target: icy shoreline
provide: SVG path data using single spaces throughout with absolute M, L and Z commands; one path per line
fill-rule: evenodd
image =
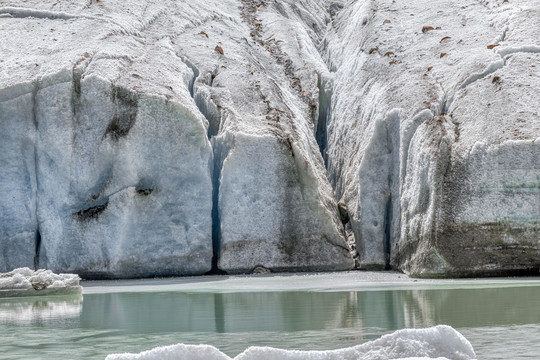
M 402 273 L 391 271 L 380 272 L 360 271 L 309 273 L 284 273 L 276 274 L 227 276 L 215 275 L 192 277 L 116 280 L 82 281 L 83 294 L 166 291 L 213 292 L 229 293 L 236 292 L 269 292 L 292 291 L 319 291 L 326 292 L 396 290 L 406 289 L 411 290 L 428 289 L 493 288 L 533 286 L 540 286 L 540 277 L 492 278 L 466 279 L 413 279 Z

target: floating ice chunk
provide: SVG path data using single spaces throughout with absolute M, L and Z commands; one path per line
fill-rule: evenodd
M 475 359 L 476 355 L 471 345 L 466 338 L 450 326 L 444 325 L 440 325 L 424 329 L 404 329 L 383 336 L 376 340 L 348 348 L 324 351 L 303 351 L 278 349 L 267 347 L 250 347 L 233 360 L 271 360 L 275 359 L 288 360 L 334 360 L 357 359 L 361 360 L 396 359 L 435 359 L 468 360 Z M 191 360 L 202 359 L 228 360 L 232 359 L 215 348 L 209 345 L 190 345 L 178 344 L 170 346 L 160 347 L 137 354 L 114 354 L 107 356 L 106 360 L 120 360 L 187 359 Z
M 224 360 L 230 360 L 232 359 L 214 347 L 209 345 L 193 345 L 177 344 L 175 345 L 158 347 L 148 351 L 145 351 L 139 354 L 130 354 L 126 353 L 122 354 L 112 354 L 107 356 L 105 360 L 122 360 L 126 359 L 133 360 L 137 359 L 152 360 L 164 360 L 187 359 Z
M 0 273 L 0 298 L 7 297 L 33 296 L 44 295 L 79 294 L 82 292 L 82 288 L 79 284 L 80 277 L 75 274 L 56 274 L 49 270 L 40 269 L 36 271 L 26 268 L 19 268 L 7 273 Z

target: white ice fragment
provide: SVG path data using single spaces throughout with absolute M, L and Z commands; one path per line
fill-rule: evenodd
M 80 277 L 75 274 L 56 274 L 49 270 L 41 269 L 34 271 L 26 267 L 16 269 L 8 273 L 0 273 L 0 298 L 11 297 L 48 295 L 79 294 L 82 292 L 82 288 L 79 284 Z
M 105 360 L 125 360 L 123 359 L 142 360 L 173 360 L 181 358 L 184 359 L 225 360 L 231 360 L 231 358 L 227 356 L 214 347 L 209 345 L 193 345 L 177 344 L 175 345 L 159 347 L 154 349 L 142 352 L 139 354 L 130 354 L 126 353 L 122 354 L 112 354 L 107 356 Z
M 402 360 L 409 359 L 435 359 L 471 360 L 476 358 L 475 352 L 467 339 L 452 327 L 445 325 L 440 325 L 424 329 L 404 329 L 383 336 L 376 340 L 352 347 L 334 350 L 320 351 L 306 351 L 278 349 L 269 347 L 250 347 L 233 359 L 236 360 L 272 360 L 276 359 L 287 360 L 333 360 L 352 359 L 367 360 L 398 359 Z M 221 360 L 230 360 L 232 359 L 211 345 L 193 345 L 177 344 L 170 346 L 160 347 L 137 354 L 112 354 L 106 357 L 106 360 L 149 360 L 158 359 L 162 360 L 177 359 L 196 360 L 200 359 Z

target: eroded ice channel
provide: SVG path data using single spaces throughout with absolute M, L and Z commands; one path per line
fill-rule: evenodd
M 404 328 L 424 328 L 446 323 L 456 329 L 471 343 L 479 359 L 520 359 L 535 358 L 540 352 L 537 339 L 540 334 L 540 314 L 537 310 L 537 300 L 540 295 L 540 279 L 436 280 L 412 280 L 399 273 L 350 272 L 346 273 L 246 277 L 232 276 L 152 280 L 83 282 L 83 297 L 22 299 L 0 300 L 0 335 L 2 349 L 0 359 L 104 359 L 108 354 L 126 352 L 137 353 L 158 347 L 176 344 L 207 344 L 217 348 L 228 356 L 236 356 L 251 346 L 270 346 L 285 349 L 314 350 L 329 350 L 354 346 L 378 339 L 383 335 Z

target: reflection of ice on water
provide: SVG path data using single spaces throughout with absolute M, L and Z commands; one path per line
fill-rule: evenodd
M 0 323 L 5 324 L 22 325 L 47 324 L 55 321 L 59 319 L 74 319 L 79 317 L 82 311 L 82 306 L 83 300 L 82 295 L 74 295 L 67 297 L 40 297 L 28 298 L 6 299 L 0 301 Z
M 511 286 L 494 286 L 494 280 L 483 280 L 473 287 L 467 283 L 464 289 L 457 287 L 455 280 L 450 284 L 438 281 L 426 289 L 414 288 L 416 283 L 394 289 L 368 286 L 368 291 L 329 291 L 320 290 L 333 288 L 326 283 L 306 284 L 306 275 L 295 277 L 279 278 L 285 290 L 248 291 L 250 283 L 260 289 L 268 278 L 241 278 L 242 284 L 222 286 L 223 291 L 197 291 L 197 287 L 209 286 L 206 277 L 197 283 L 190 279 L 189 288 L 178 289 L 159 285 L 172 279 L 127 282 L 142 286 L 122 286 L 122 282 L 106 282 L 107 288 L 90 287 L 91 291 L 85 292 L 83 303 L 81 298 L 49 297 L 0 300 L 0 360 L 29 359 L 104 359 L 107 354 L 122 352 L 138 353 L 155 347 L 179 343 L 192 344 L 206 343 L 215 346 L 229 356 L 236 356 L 250 346 L 269 346 L 287 349 L 312 350 L 325 350 L 355 346 L 377 338 L 396 329 L 429 327 L 438 324 L 447 324 L 457 329 L 471 342 L 480 359 L 512 358 L 538 358 L 539 347 L 535 345 L 540 331 L 540 312 L 535 311 L 540 295 L 538 280 L 523 282 L 517 287 L 512 279 Z M 303 285 L 305 291 L 290 291 Z M 347 279 L 352 275 L 348 273 L 340 275 Z M 446 288 L 436 288 L 437 284 L 444 284 Z M 332 274 L 334 280 L 341 274 Z M 534 344 L 524 349 L 526 343 Z

